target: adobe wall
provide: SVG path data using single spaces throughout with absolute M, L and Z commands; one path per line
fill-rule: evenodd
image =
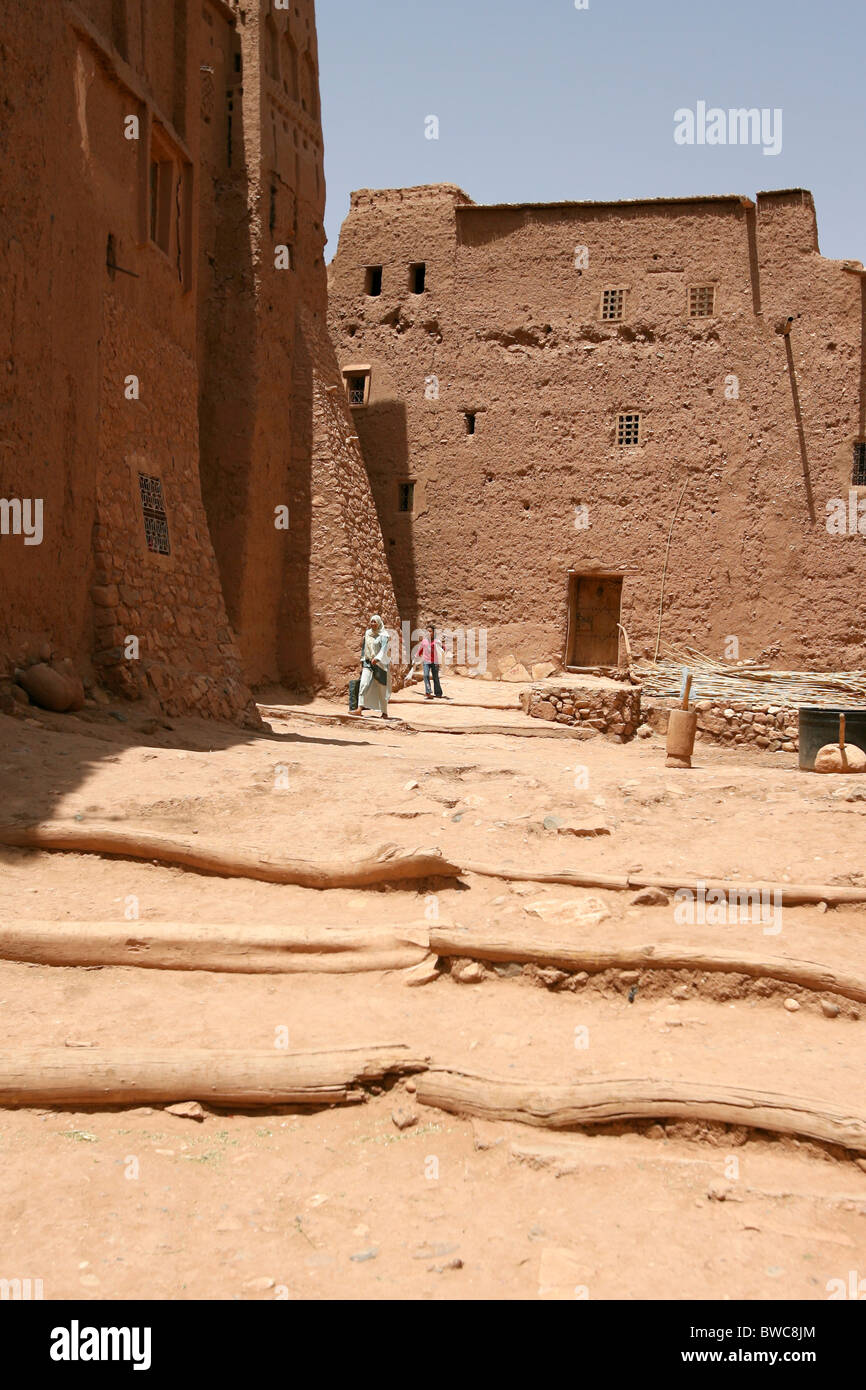
M 231 110 L 230 161 L 226 115 L 219 106 L 202 118 L 203 162 L 207 173 L 202 218 L 199 350 L 203 366 L 200 401 L 203 491 L 227 600 L 250 682 L 280 681 L 292 687 L 343 692 L 355 670 L 363 629 L 372 610 L 396 623 L 396 608 L 376 514 L 327 327 L 327 276 L 324 263 L 324 181 L 314 4 L 299 0 L 286 12 L 264 3 L 248 6 L 235 34 L 237 59 L 209 44 L 217 91 L 226 88 Z M 275 509 L 288 507 L 289 529 L 275 527 Z
M 45 643 L 112 689 L 157 700 L 166 711 L 256 719 L 225 610 L 199 488 L 194 254 L 197 123 L 187 118 L 197 100 L 199 77 L 194 35 L 202 7 L 157 0 L 145 7 L 113 0 L 36 0 L 25 8 L 5 2 L 0 10 L 7 115 L 1 161 L 5 234 L 0 239 L 0 278 L 14 311 L 4 315 L 6 379 L 2 418 L 3 462 L 0 496 L 44 497 L 44 541 L 28 548 L 19 536 L 0 536 L 0 583 L 11 600 L 0 613 L 0 652 L 17 664 Z M 152 130 L 170 153 L 184 182 L 180 195 L 165 200 L 165 249 L 152 240 L 148 202 Z M 170 555 L 153 554 L 146 545 L 139 472 L 162 482 Z M 124 137 L 129 116 L 139 119 L 138 139 Z
M 564 657 L 569 572 L 623 574 L 623 617 L 635 656 L 654 654 L 666 547 L 682 485 L 686 487 L 673 529 L 666 578 L 661 641 L 691 644 L 720 657 L 732 635 L 743 659 L 771 648 L 778 666 L 866 666 L 866 537 L 827 534 L 826 502 L 850 495 L 854 440 L 864 438 L 864 278 L 858 265 L 820 257 L 811 195 L 801 191 L 722 199 L 478 208 L 453 186 L 354 193 L 331 272 L 330 324 L 342 366 L 371 365 L 370 403 L 353 411 L 373 483 L 403 619 L 488 628 L 492 662 L 510 652 L 524 663 Z M 704 320 L 687 316 L 687 290 L 694 284 L 716 285 L 715 314 Z M 616 415 L 630 410 L 642 413 L 642 443 L 625 449 L 616 444 Z M 626 287 L 624 322 L 600 322 L 601 293 L 608 286 Z M 414 515 L 397 512 L 397 482 L 415 480 Z M 364 267 L 384 265 L 382 297 L 364 294 Z M 409 293 L 408 266 L 427 264 L 426 293 Z M 475 435 L 466 434 L 464 412 L 477 412 Z M 793 315 L 790 339 L 776 331 Z
M 257 720 L 249 686 L 267 678 L 309 688 L 346 689 L 369 612 L 378 608 L 394 624 L 396 611 L 376 514 L 326 326 L 322 151 L 313 0 L 271 13 L 271 0 L 36 0 L 0 0 L 0 77 L 5 104 L 0 140 L 0 499 L 42 500 L 45 538 L 37 547 L 16 534 L 0 534 L 0 677 L 47 647 L 74 660 L 81 674 L 121 693 L 151 698 L 168 711 Z M 138 475 L 159 481 L 165 513 L 145 519 Z M 278 245 L 292 246 L 292 268 L 277 270 L 273 254 Z M 288 508 L 289 530 L 277 529 L 276 507 Z

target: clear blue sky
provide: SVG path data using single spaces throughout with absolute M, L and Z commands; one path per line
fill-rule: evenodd
M 866 0 L 589 0 L 589 10 L 576 10 L 574 0 L 318 0 L 317 11 L 326 156 L 328 260 L 336 253 L 338 233 L 353 188 L 402 186 L 442 181 L 457 183 L 477 202 L 523 202 L 730 193 L 752 195 L 760 189 L 804 186 L 815 194 L 822 253 L 830 257 L 866 260 Z M 706 106 L 782 108 L 783 145 L 776 157 L 753 145 L 677 145 L 673 139 L 675 110 Z M 439 116 L 440 139 L 425 139 L 426 116 Z

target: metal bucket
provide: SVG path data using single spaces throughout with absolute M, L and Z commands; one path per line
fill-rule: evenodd
M 816 756 L 822 746 L 839 743 L 840 716 L 844 714 L 846 719 L 845 742 L 866 752 L 866 708 L 843 708 L 799 707 L 799 769 L 813 771 Z

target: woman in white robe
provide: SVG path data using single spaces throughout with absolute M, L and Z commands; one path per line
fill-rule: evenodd
M 363 669 L 360 683 L 358 711 L 360 715 L 366 709 L 379 712 L 383 718 L 388 718 L 388 703 L 391 693 L 391 681 L 389 647 L 389 636 L 380 615 L 373 615 L 365 635 Z M 376 679 L 373 673 L 374 666 L 385 673 L 387 680 L 383 683 Z

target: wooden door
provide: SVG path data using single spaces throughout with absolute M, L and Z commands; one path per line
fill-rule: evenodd
M 567 665 L 577 667 L 616 667 L 618 662 L 619 642 L 618 625 L 621 613 L 622 577 L 611 576 L 571 575 L 569 588 L 568 649 Z

